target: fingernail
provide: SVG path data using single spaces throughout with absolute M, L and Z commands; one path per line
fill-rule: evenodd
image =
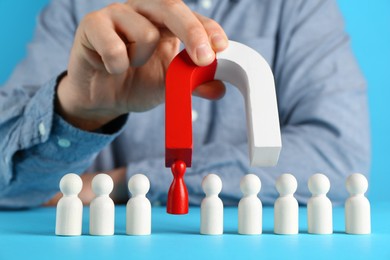
M 197 58 L 200 63 L 205 63 L 210 62 L 213 58 L 214 54 L 213 51 L 209 45 L 210 44 L 203 44 L 196 48 L 196 54 Z
M 211 41 L 214 47 L 220 49 L 220 48 L 224 48 L 227 47 L 227 42 L 226 38 L 219 34 L 215 34 L 211 36 Z

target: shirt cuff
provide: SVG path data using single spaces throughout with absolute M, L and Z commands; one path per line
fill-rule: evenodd
M 41 153 L 53 160 L 61 160 L 67 162 L 79 161 L 85 159 L 90 159 L 91 155 L 96 154 L 116 138 L 122 131 L 127 121 L 128 115 L 123 115 L 104 126 L 104 130 L 99 132 L 92 132 L 84 131 L 73 126 L 67 122 L 59 115 L 55 111 L 55 98 L 57 85 L 62 75 L 57 78 L 50 81 L 46 85 L 39 89 L 26 107 L 25 117 L 28 125 L 22 128 L 23 134 L 21 140 L 21 147 L 26 148 L 37 145 L 35 152 Z

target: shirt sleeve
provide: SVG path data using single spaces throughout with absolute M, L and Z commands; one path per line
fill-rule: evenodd
M 82 173 L 91 163 L 96 154 L 114 139 L 121 131 L 128 116 L 120 117 L 109 124 L 108 134 L 85 132 L 71 126 L 55 113 L 54 103 L 58 76 L 66 69 L 67 59 L 69 55 L 76 23 L 72 14 L 72 2 L 60 0 L 52 2 L 42 13 L 39 18 L 34 40 L 30 44 L 27 58 L 16 68 L 11 77 L 4 87 L 0 89 L 0 207 L 16 208 L 37 206 L 46 201 L 58 191 L 58 184 L 61 177 L 66 173 L 71 172 Z
M 301 204 L 305 204 L 311 195 L 307 187 L 307 181 L 312 174 L 320 172 L 328 176 L 332 185 L 328 195 L 335 205 L 343 203 L 347 196 L 345 185 L 346 177 L 354 172 L 361 172 L 368 177 L 370 162 L 370 144 L 366 84 L 351 51 L 349 39 L 344 30 L 343 21 L 335 1 L 318 0 L 314 1 L 284 1 L 277 35 L 276 52 L 273 69 L 275 77 L 283 145 L 278 165 L 270 168 L 249 168 L 247 143 L 236 145 L 214 140 L 198 148 L 193 158 L 192 168 L 188 168 L 185 178 L 190 195 L 190 203 L 199 205 L 204 195 L 201 186 L 202 178 L 209 173 L 217 173 L 223 181 L 223 188 L 220 195 L 226 205 L 236 205 L 241 196 L 239 185 L 241 178 L 248 173 L 253 173 L 260 177 L 263 185 L 259 196 L 265 205 L 272 205 L 278 196 L 275 186 L 276 179 L 283 173 L 291 173 L 297 178 L 298 188 L 295 196 Z M 151 180 L 151 190 L 149 196 L 152 201 L 166 202 L 167 192 L 173 177 L 167 169 L 163 175 L 164 158 L 157 158 L 129 164 L 128 169 L 128 176 L 138 172 L 145 172 Z

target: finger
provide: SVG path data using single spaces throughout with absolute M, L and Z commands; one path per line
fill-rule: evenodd
M 202 24 L 192 11 L 181 1 L 177 0 L 163 1 L 153 1 L 136 0 L 128 2 L 135 10 L 145 16 L 153 22 L 161 26 L 167 27 L 171 31 L 182 41 L 184 42 L 186 49 L 194 63 L 200 66 L 205 66 L 210 64 L 215 58 L 215 54 L 209 42 L 209 36 Z
M 106 9 L 113 21 L 115 28 L 120 35 L 123 35 L 124 40 L 127 45 L 128 55 L 130 60 L 131 66 L 140 66 L 146 63 L 153 53 L 160 38 L 159 29 L 154 25 L 145 17 L 137 13 L 127 5 L 123 4 L 117 3 L 111 5 Z
M 127 47 L 115 30 L 113 25 L 109 18 L 97 12 L 86 15 L 80 27 L 82 31 L 81 34 L 81 44 L 88 49 L 98 53 L 108 73 L 113 74 L 120 74 L 127 70 L 129 66 L 129 61 L 127 53 Z
M 171 32 L 167 29 L 160 29 L 160 35 L 161 37 L 158 45 L 156 48 L 156 52 L 159 56 L 164 68 L 167 68 L 175 56 L 179 53 L 180 47 L 180 40 Z
M 222 98 L 226 92 L 226 88 L 223 82 L 215 80 L 216 81 L 211 81 L 203 84 L 197 87 L 193 92 L 194 95 L 197 96 L 208 99 L 212 100 L 216 100 Z
M 223 29 L 218 23 L 211 19 L 201 15 L 197 13 L 194 13 L 199 20 L 202 24 L 206 31 L 209 36 L 209 40 L 214 51 L 218 52 L 222 51 L 227 48 L 228 44 L 228 38 L 225 33 Z
M 107 71 L 112 74 L 120 74 L 127 70 L 130 65 L 137 66 L 144 64 L 150 57 L 153 53 L 159 38 L 159 33 L 157 28 L 149 21 L 144 17 L 138 14 L 126 5 L 117 3 L 109 6 L 99 11 L 89 14 L 83 21 L 83 26 L 85 34 L 86 43 L 86 47 L 96 51 L 100 56 Z

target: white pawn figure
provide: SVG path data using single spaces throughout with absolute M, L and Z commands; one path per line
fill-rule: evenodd
M 207 235 L 219 235 L 223 234 L 223 205 L 222 201 L 218 196 L 222 189 L 222 182 L 219 176 L 215 174 L 209 174 L 203 178 L 202 185 L 203 190 L 207 196 L 201 201 L 201 222 L 200 233 Z
M 298 234 L 298 203 L 293 195 L 297 188 L 297 182 L 295 178 L 292 174 L 285 173 L 278 178 L 276 182 L 276 188 L 280 195 L 278 199 L 275 201 L 274 208 L 274 233 L 279 234 Z
M 262 204 L 260 200 L 256 195 L 260 192 L 261 186 L 261 182 L 258 176 L 251 174 L 247 174 L 241 179 L 240 186 L 241 191 L 244 196 L 240 201 L 238 205 L 238 233 L 240 234 L 253 235 L 262 233 Z
M 307 213 L 308 229 L 308 233 L 317 234 L 333 234 L 332 208 L 332 204 L 330 200 L 326 195 L 330 188 L 330 181 L 324 174 L 318 173 L 313 175 L 309 178 L 308 185 L 309 190 L 312 194 L 312 196 L 309 200 L 307 204 Z
M 108 175 L 103 173 L 95 176 L 92 181 L 92 189 L 96 197 L 92 201 L 90 205 L 90 235 L 98 235 L 102 236 L 107 235 L 114 235 L 115 209 L 113 200 L 108 196 L 112 191 L 114 186 L 112 178 Z
M 82 180 L 78 175 L 73 173 L 69 173 L 62 177 L 60 184 L 60 189 L 64 196 L 59 200 L 57 204 L 56 215 L 56 229 L 55 231 L 56 235 L 67 236 L 77 236 L 81 235 L 82 229 L 82 219 L 83 205 L 81 201 L 78 196 L 82 188 Z
M 350 195 L 345 204 L 345 215 L 346 233 L 351 234 L 370 234 L 371 232 L 370 202 L 368 200 L 364 195 L 368 188 L 368 182 L 365 176 L 359 173 L 354 173 L 347 178 L 346 183 L 346 187 Z
M 128 188 L 132 196 L 129 200 L 126 207 L 126 234 L 131 235 L 151 235 L 151 205 L 150 201 L 145 197 L 150 188 L 150 184 L 149 180 L 145 175 L 141 174 L 135 174 L 129 179 L 128 184 Z

